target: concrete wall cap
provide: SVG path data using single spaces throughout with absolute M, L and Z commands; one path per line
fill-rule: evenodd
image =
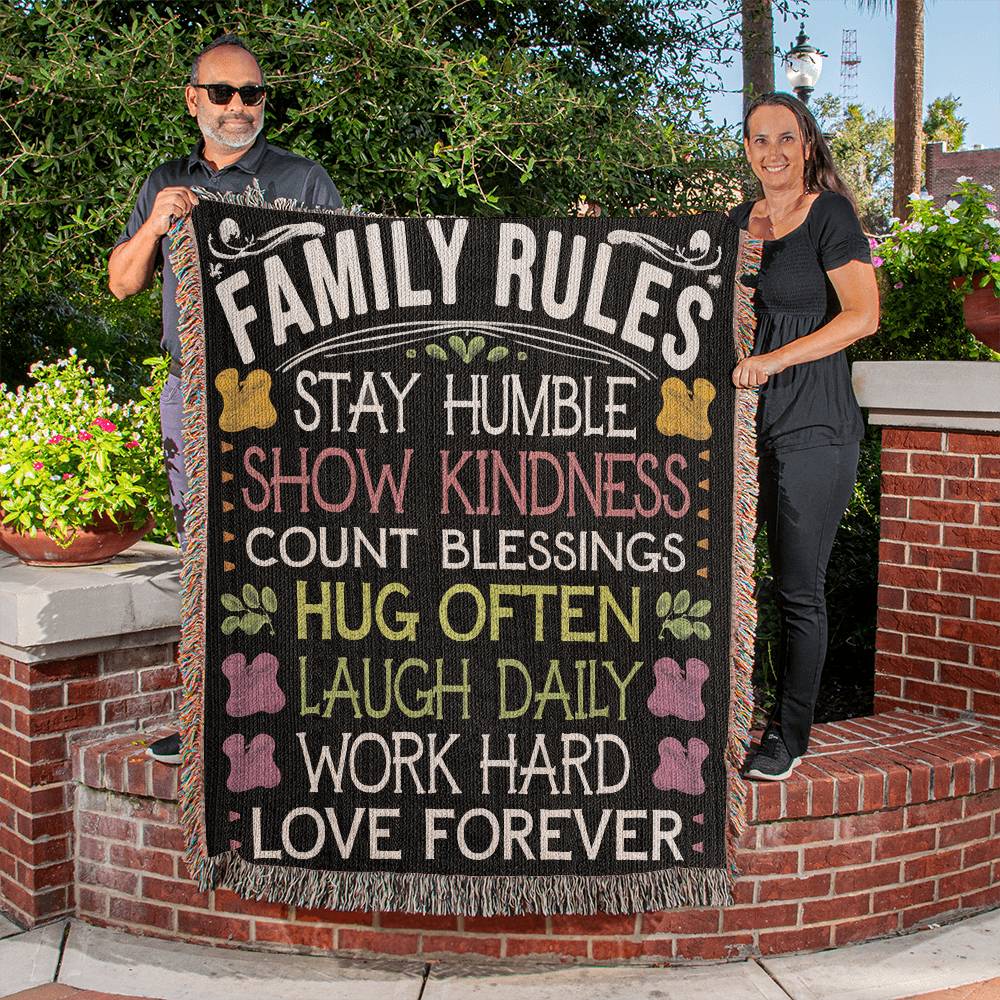
M 179 553 L 172 547 L 142 541 L 107 564 L 85 567 L 35 567 L 21 564 L 15 557 L 0 553 L 0 649 L 4 654 L 28 662 L 166 641 L 179 629 Z
M 869 423 L 876 425 L 950 429 L 1000 433 L 1000 363 L 985 361 L 893 361 L 889 362 L 857 362 L 852 367 L 853 386 L 859 403 L 869 410 Z

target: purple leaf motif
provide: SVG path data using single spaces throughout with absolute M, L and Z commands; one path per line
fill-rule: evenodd
M 269 734 L 259 734 L 253 738 L 247 747 L 243 734 L 232 734 L 222 743 L 222 748 L 230 761 L 230 772 L 226 784 L 228 789 L 233 792 L 243 792 L 259 788 L 273 788 L 281 782 L 281 774 L 273 758 L 275 747 L 274 739 Z
M 702 697 L 702 688 L 710 673 L 708 665 L 699 659 L 692 658 L 687 660 L 683 671 L 678 662 L 670 658 L 661 658 L 654 663 L 655 685 L 647 701 L 647 706 L 653 715 L 659 717 L 673 716 L 688 721 L 699 721 L 705 718 L 705 709 Z

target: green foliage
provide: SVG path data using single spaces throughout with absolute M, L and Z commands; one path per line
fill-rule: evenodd
M 973 338 L 965 326 L 962 314 L 962 296 L 970 289 L 973 275 L 980 286 L 991 283 L 1000 294 L 1000 226 L 994 192 L 967 179 L 960 179 L 952 200 L 937 208 L 927 195 L 913 197 L 910 217 L 906 223 L 896 222 L 891 232 L 878 245 L 874 261 L 880 268 L 883 289 L 879 335 L 859 345 L 861 357 L 867 360 L 938 359 L 998 359 L 998 355 Z M 963 286 L 954 288 L 952 278 L 969 278 Z
M 830 135 L 829 144 L 838 169 L 855 194 L 863 227 L 869 232 L 881 233 L 887 229 L 892 203 L 892 176 L 894 145 L 894 130 L 892 118 L 878 112 L 853 104 L 844 108 L 836 95 L 827 94 L 817 99 L 816 115 L 824 134 Z
M 30 371 L 35 385 L 0 394 L 0 500 L 5 522 L 32 536 L 42 528 L 61 545 L 69 545 L 78 529 L 89 525 L 95 516 L 106 514 L 116 521 L 141 525 L 152 512 L 162 532 L 172 530 L 173 518 L 169 507 L 160 436 L 158 398 L 167 374 L 166 365 L 159 359 L 151 360 L 152 376 L 136 401 L 117 402 L 113 390 L 80 358 L 73 354 L 50 364 L 36 363 Z
M 925 142 L 944 141 L 950 150 L 957 150 L 963 145 L 968 121 L 958 116 L 958 110 L 962 100 L 950 94 L 934 100 L 929 104 L 923 126 Z
M 893 229 L 879 245 L 878 252 L 890 280 L 903 282 L 912 277 L 936 277 L 944 281 L 958 277 L 980 275 L 979 288 L 992 283 L 1000 295 L 1000 220 L 993 190 L 965 178 L 959 178 L 953 197 L 941 207 L 936 207 L 930 195 L 912 195 L 909 219 L 904 223 L 896 222 Z
M 323 163 L 350 204 L 383 214 L 566 215 L 582 193 L 612 212 L 683 212 L 719 205 L 718 185 L 737 168 L 721 133 L 704 126 L 703 113 L 713 62 L 734 42 L 739 6 L 734 0 L 642 3 L 637 0 L 527 4 L 496 0 L 457 5 L 449 0 L 396 0 L 360 5 L 344 0 L 259 0 L 241 5 L 181 0 L 156 5 L 82 0 L 23 0 L 0 6 L 0 242 L 0 297 L 9 306 L 0 317 L 0 378 L 16 383 L 34 359 L 58 356 L 72 342 L 101 368 L 105 358 L 123 383 L 137 380 L 131 358 L 145 356 L 160 334 L 154 294 L 118 305 L 106 290 L 106 261 L 149 170 L 168 158 L 186 154 L 200 136 L 183 106 L 183 86 L 194 54 L 224 29 L 242 34 L 261 60 L 270 88 L 266 116 L 270 140 Z

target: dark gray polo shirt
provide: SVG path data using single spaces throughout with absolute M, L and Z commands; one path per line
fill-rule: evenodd
M 338 190 L 324 169 L 314 161 L 270 145 L 261 134 L 250 149 L 236 162 L 217 172 L 201 158 L 202 142 L 186 157 L 171 160 L 154 169 L 140 189 L 136 204 L 116 246 L 130 240 L 149 216 L 155 197 L 163 188 L 171 186 L 200 187 L 213 191 L 243 193 L 256 180 L 268 202 L 280 197 L 295 199 L 301 207 L 339 208 L 343 205 Z M 157 253 L 156 267 L 163 267 L 162 311 L 163 329 L 161 345 L 178 363 L 182 355 L 178 334 L 178 313 L 175 298 L 177 281 L 169 262 L 169 240 L 164 235 Z

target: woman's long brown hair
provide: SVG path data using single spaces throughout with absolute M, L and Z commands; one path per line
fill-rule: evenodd
M 811 151 L 805 164 L 804 179 L 807 192 L 833 191 L 847 197 L 857 212 L 857 206 L 854 194 L 838 172 L 828 145 L 815 119 L 805 104 L 793 95 L 781 91 L 760 95 L 749 104 L 743 124 L 744 139 L 750 139 L 749 122 L 754 111 L 763 106 L 774 106 L 783 107 L 794 113 L 804 145 Z

